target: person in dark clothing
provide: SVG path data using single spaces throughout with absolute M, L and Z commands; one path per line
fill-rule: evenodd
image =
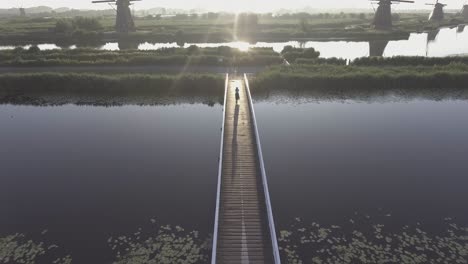
M 237 86 L 235 91 L 236 105 L 239 100 L 240 100 L 239 89 Z

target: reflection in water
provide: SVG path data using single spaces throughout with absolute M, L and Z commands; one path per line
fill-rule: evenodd
M 285 46 L 289 45 L 302 48 L 310 48 L 312 47 L 321 52 L 321 57 L 327 58 L 334 57 L 349 59 L 354 59 L 360 57 L 365 57 L 370 55 L 369 48 L 369 42 L 363 41 L 290 41 L 286 42 L 259 42 L 255 43 L 241 42 L 213 43 L 144 43 L 138 44 L 138 49 L 143 50 L 155 50 L 163 48 L 178 47 L 188 47 L 192 45 L 196 45 L 200 47 L 211 47 L 228 46 L 233 48 L 237 48 L 243 51 L 247 51 L 251 48 L 260 47 L 271 47 L 277 52 L 281 52 Z M 444 28 L 440 30 L 439 38 L 432 37 L 434 33 L 412 33 L 408 40 L 390 40 L 384 50 L 383 55 L 388 57 L 395 56 L 425 56 L 428 49 L 427 56 L 441 57 L 443 56 L 468 54 L 468 32 L 463 30 L 464 26 L 451 28 Z M 119 43 L 108 43 L 97 48 L 105 50 L 119 50 Z M 49 49 L 55 49 L 60 48 L 54 44 L 42 44 L 38 47 L 44 50 Z M 0 46 L 0 50 L 5 49 L 13 49 L 13 46 Z M 137 44 L 132 44 L 130 48 L 135 48 Z M 375 54 L 382 54 L 380 50 Z M 128 45 L 124 45 L 123 48 L 128 48 Z M 432 43 L 427 43 L 428 38 Z M 25 48 L 30 48 L 28 44 Z M 69 48 L 77 48 L 73 46 Z
M 383 56 L 385 49 L 389 42 L 390 41 L 384 40 L 374 40 L 369 42 L 369 56 L 373 57 L 374 56 L 380 57 Z
M 435 41 L 438 34 L 439 34 L 440 30 L 431 30 L 433 31 L 429 31 L 427 34 L 427 41 L 428 43 L 433 42 Z
M 200 104 L 182 104 L 170 106 L 155 106 L 89 107 L 68 105 L 57 107 L 41 107 L 0 105 L 0 173 L 1 177 L 0 192 L 0 213 L 9 217 L 0 217 L 0 237 L 18 233 L 25 233 L 34 240 L 42 241 L 39 232 L 46 229 L 48 240 L 66 250 L 66 254 L 72 255 L 74 263 L 111 263 L 112 255 L 106 241 L 108 237 L 133 233 L 142 222 L 157 217 L 158 222 L 179 225 L 191 230 L 199 230 L 203 237 L 212 232 L 216 194 L 216 177 L 218 162 L 221 113 L 221 106 L 208 107 Z
M 463 33 L 466 25 L 459 25 L 457 28 L 457 33 Z
M 440 30 L 436 29 L 438 30 L 433 30 L 428 32 L 427 34 L 426 51 L 426 56 L 428 56 L 429 52 L 429 47 L 431 43 L 435 42 L 436 39 L 438 34 L 439 34 Z
M 405 98 L 368 98 L 361 101 L 345 100 L 302 100 L 298 97 L 276 100 L 270 97 L 267 101 L 256 102 L 256 111 L 275 218 L 280 229 L 287 229 L 291 217 L 298 216 L 327 225 L 340 224 L 356 212 L 374 214 L 380 210 L 391 213 L 393 224 L 400 226 L 419 222 L 425 226 L 426 231 L 436 234 L 447 228 L 440 220 L 450 216 L 459 226 L 466 226 L 468 215 L 466 208 L 468 178 L 466 178 L 468 149 L 466 138 L 468 131 L 468 101 L 454 100 L 435 101 L 416 99 L 409 101 Z

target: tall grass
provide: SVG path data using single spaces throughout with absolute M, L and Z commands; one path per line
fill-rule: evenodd
M 468 64 L 468 57 L 459 57 L 461 56 L 453 57 L 432 57 L 410 56 L 396 56 L 394 57 L 366 57 L 358 58 L 351 62 L 352 65 L 361 66 L 414 66 L 421 65 L 425 66 L 442 65 L 448 65 L 454 63 Z
M 311 89 L 320 88 L 361 89 L 409 88 L 442 88 L 451 87 L 468 88 L 468 65 L 460 64 L 451 64 L 446 66 L 437 66 L 429 67 L 425 66 L 405 67 L 364 67 L 332 65 L 293 65 L 289 67 L 283 66 L 274 66 L 261 73 L 255 78 L 255 82 L 258 87 L 287 89 L 302 88 L 307 88 Z
M 204 74 L 166 75 L 133 74 L 125 75 L 107 75 L 64 73 L 35 73 L 33 74 L 0 74 L 0 103 L 43 105 L 52 105 L 70 103 L 79 103 L 106 105 L 127 104 L 151 104 L 186 102 L 195 102 L 206 103 L 211 105 L 221 101 L 223 97 L 224 75 Z
M 35 66 L 84 65 L 188 65 L 229 66 L 242 66 L 269 65 L 280 64 L 282 60 L 279 55 L 271 49 L 260 48 L 256 49 L 252 49 L 247 52 L 242 52 L 238 50 L 227 47 L 209 48 L 199 48 L 195 46 L 187 48 L 168 48 L 159 50 L 149 51 L 130 50 L 126 51 L 107 51 L 87 49 L 65 50 L 51 50 L 41 51 L 23 50 L 19 49 L 7 51 L 0 51 L 0 66 Z

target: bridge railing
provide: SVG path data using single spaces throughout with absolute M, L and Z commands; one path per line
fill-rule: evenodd
M 268 221 L 269 226 L 273 252 L 274 262 L 275 264 L 279 264 L 281 263 L 276 233 L 273 215 L 269 191 L 265 169 L 261 145 L 259 135 L 255 112 L 253 105 L 253 101 L 251 95 L 249 83 L 247 76 L 247 74 L 244 74 L 244 78 L 250 107 L 253 124 L 257 145 L 258 154 L 259 158 L 262 180 L 264 190 L 266 207 L 267 211 Z
M 218 229 L 219 225 L 219 214 L 221 194 L 221 190 L 222 168 L 223 157 L 224 139 L 224 132 L 225 118 L 227 99 L 227 93 L 229 81 L 229 76 L 230 75 L 226 74 L 225 86 L 224 99 L 223 112 L 223 116 L 221 132 L 221 139 L 219 159 L 218 177 L 217 190 L 215 217 L 214 230 L 213 235 L 212 254 L 211 263 L 216 264 L 217 252 Z

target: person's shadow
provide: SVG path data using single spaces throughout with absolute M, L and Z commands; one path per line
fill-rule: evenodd
M 237 151 L 238 153 L 237 138 L 238 123 L 239 115 L 239 103 L 238 105 L 236 101 L 234 116 L 234 126 L 233 130 L 232 147 L 232 178 L 233 180 L 237 172 Z

